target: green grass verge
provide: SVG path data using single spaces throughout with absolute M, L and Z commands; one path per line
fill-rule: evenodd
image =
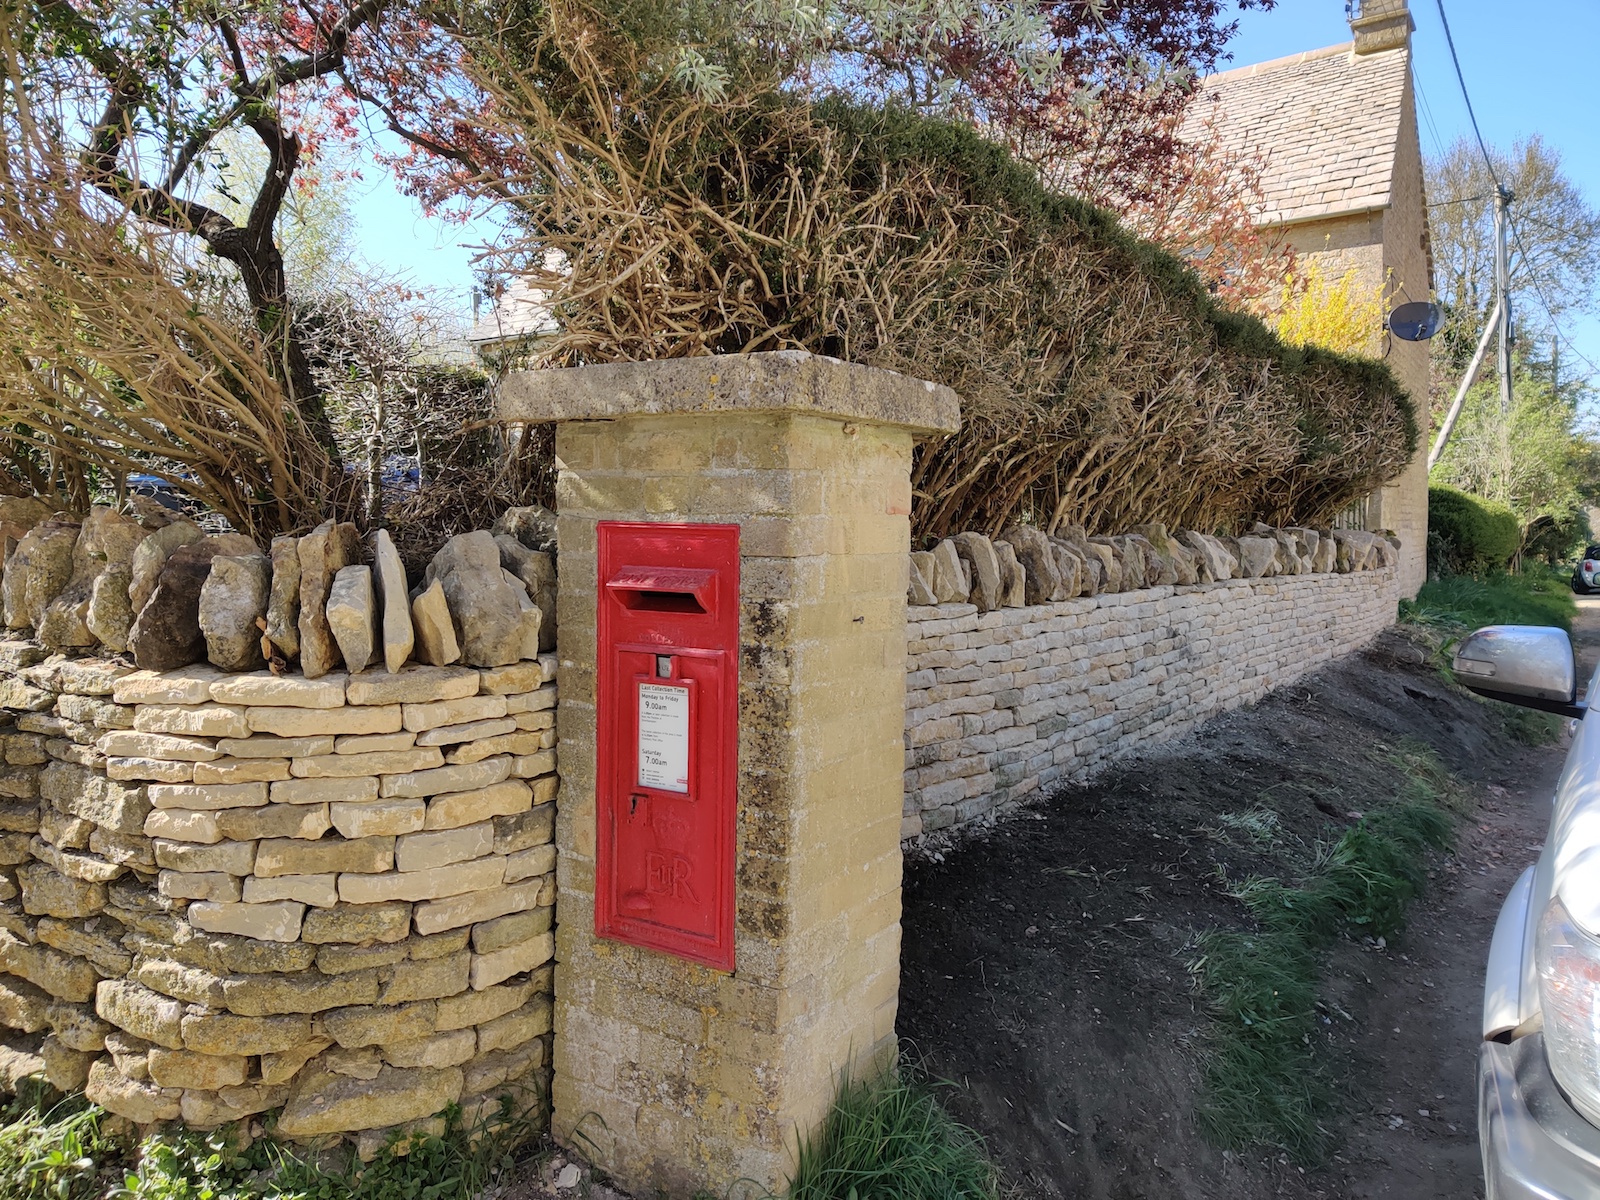
M 1401 600 L 1400 620 L 1441 629 L 1448 633 L 1458 633 L 1491 624 L 1519 624 L 1552 625 L 1569 631 L 1577 611 L 1568 576 L 1547 567 L 1531 567 L 1517 574 L 1457 575 L 1433 579 L 1424 584 L 1415 600 Z
M 1213 1015 L 1205 1059 L 1206 1096 L 1199 1113 L 1202 1127 L 1215 1142 L 1230 1148 L 1265 1145 L 1281 1147 L 1303 1163 L 1319 1162 L 1332 1146 L 1321 1119 L 1333 1102 L 1332 1089 L 1319 1067 L 1313 1041 L 1322 950 L 1342 934 L 1388 937 L 1401 928 L 1408 903 L 1423 889 L 1427 850 L 1444 848 L 1452 841 L 1452 820 L 1440 804 L 1445 773 L 1433 755 L 1413 746 L 1394 759 L 1404 776 L 1398 800 L 1368 814 L 1320 853 L 1314 869 L 1298 884 L 1257 876 L 1232 889 L 1254 920 L 1250 931 L 1213 931 L 1200 938 L 1199 955 L 1190 965 Z
M 826 1121 L 815 1136 L 802 1142 L 787 1200 L 994 1200 L 999 1194 L 999 1175 L 978 1135 L 953 1119 L 942 1107 L 929 1083 L 917 1072 L 903 1066 L 879 1079 L 841 1085 Z
M 533 1139 L 530 1126 L 505 1103 L 502 1111 L 475 1125 L 464 1125 L 458 1109 L 447 1110 L 444 1134 L 416 1137 L 403 1147 L 394 1140 L 368 1164 L 340 1155 L 311 1160 L 269 1137 L 250 1141 L 232 1127 L 203 1133 L 174 1126 L 137 1142 L 106 1131 L 124 1125 L 78 1095 L 52 1101 L 53 1091 L 42 1085 L 25 1089 L 0 1111 L 0 1200 L 474 1200 L 516 1168 Z

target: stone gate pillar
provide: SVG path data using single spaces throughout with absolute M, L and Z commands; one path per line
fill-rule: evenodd
M 958 400 L 950 389 L 798 351 L 528 372 L 505 381 L 499 415 L 509 421 L 557 422 L 560 630 L 557 954 L 553 1105 L 555 1134 L 638 1194 L 685 1196 L 702 1187 L 720 1196 L 739 1179 L 780 1191 L 798 1139 L 822 1120 L 842 1072 L 862 1073 L 893 1061 L 898 987 L 909 472 L 914 437 L 958 427 Z M 737 522 L 741 541 L 735 968 L 731 974 L 594 936 L 597 520 Z

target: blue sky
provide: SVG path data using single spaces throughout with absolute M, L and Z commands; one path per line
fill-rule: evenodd
M 1536 132 L 1561 153 L 1566 170 L 1594 204 L 1600 204 L 1600 140 L 1595 131 L 1595 49 L 1600 46 L 1600 3 L 1595 0 L 1546 0 L 1519 4 L 1511 0 L 1444 0 L 1461 63 L 1485 140 L 1503 146 Z M 414 284 L 448 291 L 465 311 L 470 304 L 472 245 L 492 237 L 491 227 L 463 227 L 429 219 L 380 172 L 370 169 L 355 208 L 359 216 L 356 245 L 364 258 L 407 276 Z M 1280 0 L 1275 11 L 1242 13 L 1231 65 L 1245 65 L 1349 40 L 1343 0 Z M 1433 154 L 1471 131 L 1434 0 L 1410 0 L 1416 24 L 1414 64 L 1420 102 L 1423 154 Z M 1600 318 L 1571 321 L 1566 332 L 1578 352 L 1600 365 Z
M 1594 52 L 1600 45 L 1600 4 L 1593 0 L 1537 0 L 1537 4 L 1507 0 L 1443 0 L 1461 66 L 1483 136 L 1491 145 L 1506 146 L 1537 132 L 1561 154 L 1565 172 L 1580 187 L 1591 205 L 1600 204 L 1600 137 L 1596 134 Z M 1421 141 L 1424 154 L 1432 156 L 1472 130 L 1451 61 L 1435 0 L 1410 0 L 1415 25 L 1413 64 L 1418 91 Z M 1242 13 L 1231 65 L 1246 65 L 1350 40 L 1342 0 L 1280 0 L 1275 11 Z M 1600 365 L 1600 318 L 1569 319 L 1566 331 L 1573 348 Z M 1600 368 L 1591 377 L 1600 385 Z

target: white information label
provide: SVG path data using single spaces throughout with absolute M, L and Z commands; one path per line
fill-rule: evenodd
M 638 713 L 638 785 L 683 793 L 688 792 L 689 728 L 689 695 L 687 687 L 640 683 Z

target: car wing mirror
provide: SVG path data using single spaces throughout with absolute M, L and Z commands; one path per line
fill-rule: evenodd
M 1458 681 L 1475 693 L 1488 698 L 1569 717 L 1582 718 L 1588 706 L 1577 698 L 1577 667 L 1567 632 L 1553 626 L 1497 625 L 1477 629 L 1461 641 L 1455 652 L 1453 666 Z

